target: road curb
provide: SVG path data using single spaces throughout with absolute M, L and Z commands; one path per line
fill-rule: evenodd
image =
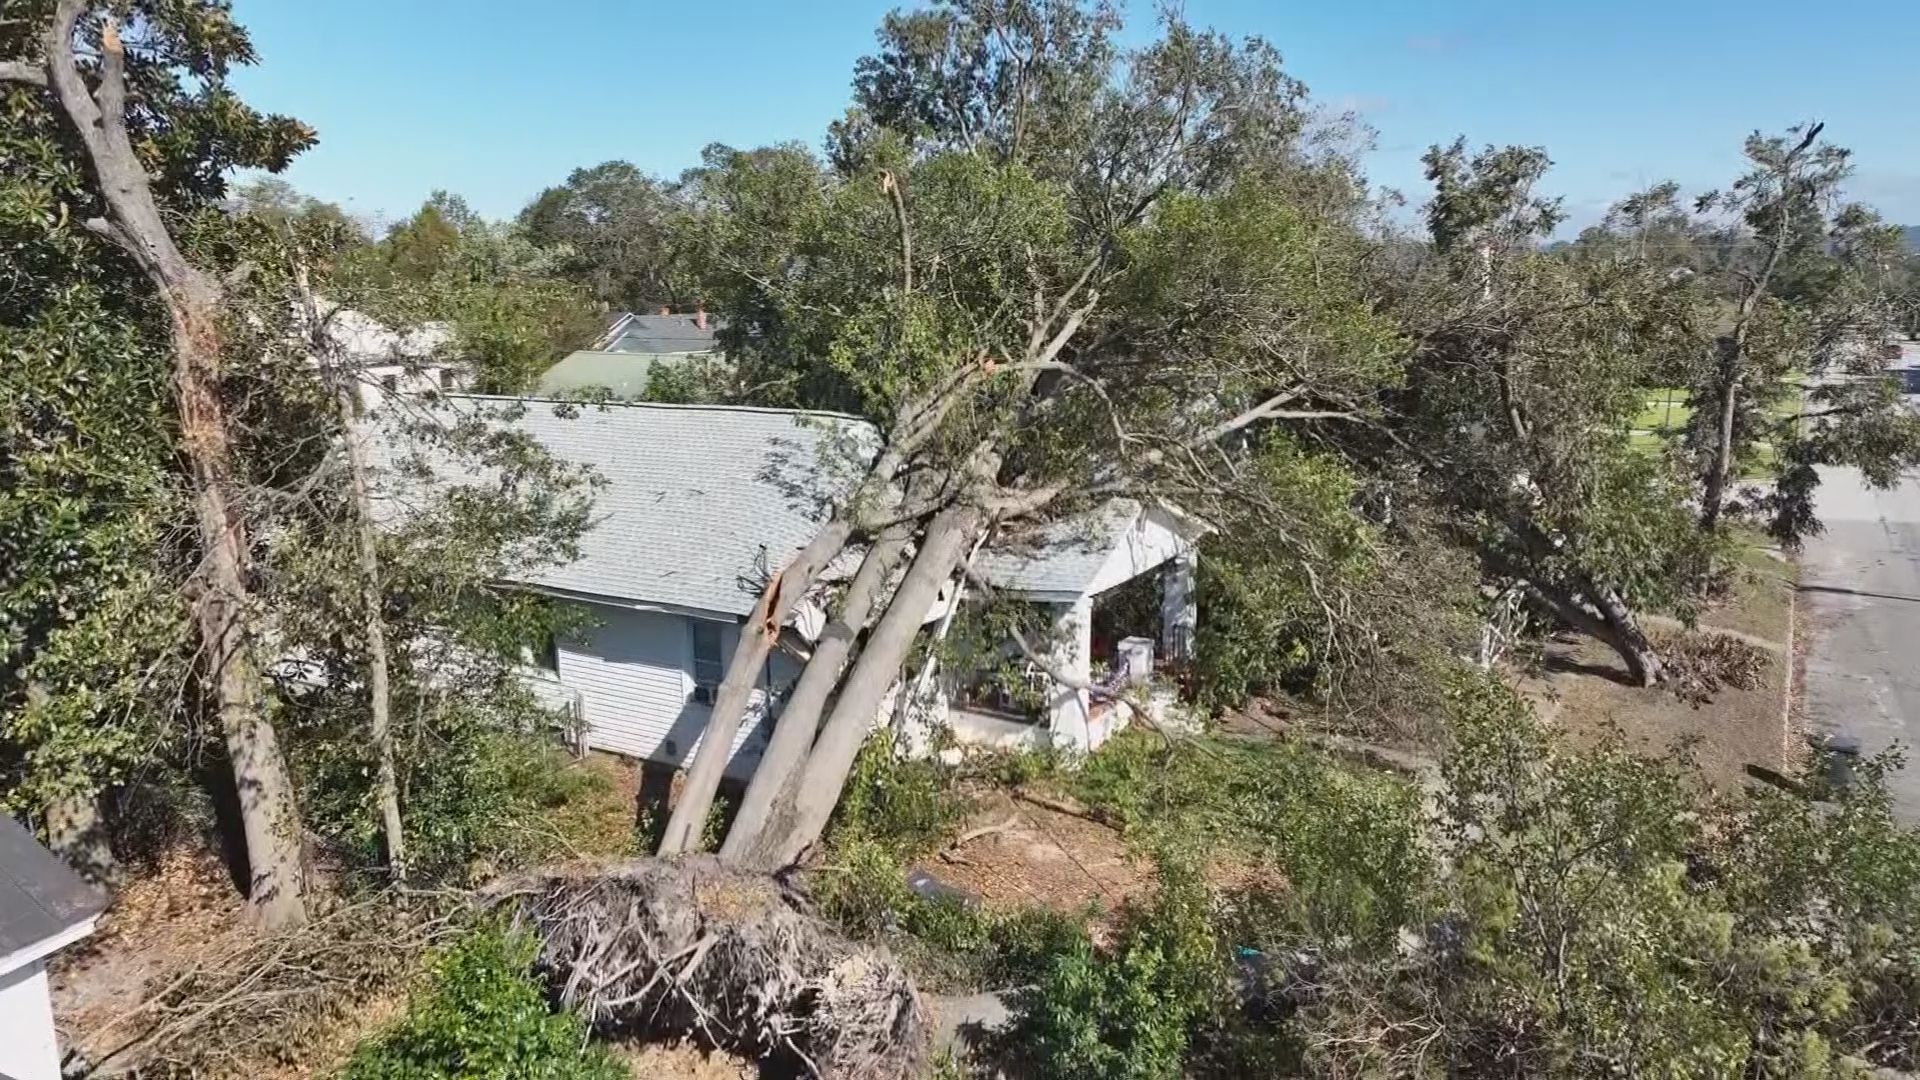
M 1794 699 L 1796 688 L 1796 672 L 1799 661 L 1797 646 L 1798 567 L 1796 563 L 1794 578 L 1789 589 L 1785 644 L 1781 733 L 1780 766 L 1783 773 L 1791 770 L 1794 764 Z

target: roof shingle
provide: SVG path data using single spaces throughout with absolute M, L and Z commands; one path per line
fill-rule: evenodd
M 105 907 L 106 897 L 35 840 L 29 831 L 11 818 L 0 815 L 0 957 L 46 941 L 98 915 Z

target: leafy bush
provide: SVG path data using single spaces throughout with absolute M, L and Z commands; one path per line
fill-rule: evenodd
M 1716 1077 L 1827 1077 L 1851 1074 L 1859 1063 L 1911 1068 L 1920 1029 L 1920 834 L 1895 822 L 1877 761 L 1857 790 L 1817 793 L 1825 802 L 1782 791 L 1715 797 L 1682 762 L 1636 758 L 1615 741 L 1577 750 L 1540 725 L 1509 689 L 1477 678 L 1454 685 L 1456 742 L 1446 766 L 1438 834 L 1448 863 L 1436 869 L 1422 915 L 1392 948 L 1354 948 L 1326 941 L 1295 1025 L 1315 1069 L 1335 1074 L 1410 1075 L 1444 1065 L 1450 1075 L 1654 1075 Z
M 470 883 L 512 865 L 570 852 L 574 845 L 552 826 L 553 811 L 591 799 L 606 787 L 603 776 L 572 766 L 571 758 L 544 733 L 492 729 L 452 716 L 427 734 L 431 753 L 407 754 L 401 762 L 410 869 L 417 879 Z M 369 749 L 362 732 L 346 728 L 304 732 L 295 747 L 303 781 L 302 798 L 310 828 L 335 840 L 357 865 L 379 865 L 382 840 L 370 785 Z
M 1208 891 L 1196 870 L 1163 861 L 1160 890 L 1151 906 L 1129 911 L 1110 953 L 1097 952 L 1084 938 L 1054 959 L 1024 1011 L 1023 1021 L 1037 1058 L 1035 1074 L 1061 1080 L 1167 1080 L 1182 1075 L 1191 1027 L 1220 1001 L 1225 975 L 1208 922 Z
M 623 1080 L 629 1073 L 601 1048 L 587 1044 L 583 1022 L 575 1015 L 551 1011 L 542 988 L 529 973 L 537 945 L 531 937 L 495 925 L 483 927 L 439 954 L 431 964 L 429 983 L 397 1024 L 357 1049 L 342 1074 L 342 1080 L 431 1080 L 442 1077 L 466 1080 Z
M 1075 794 L 1150 850 L 1169 848 L 1186 852 L 1190 861 L 1235 859 L 1266 870 L 1287 884 L 1278 898 L 1288 924 L 1269 928 L 1275 934 L 1355 935 L 1388 940 L 1411 912 L 1428 873 L 1419 791 L 1399 779 L 1344 766 L 1316 748 L 1296 743 L 1201 739 L 1167 742 L 1155 735 L 1138 731 L 1121 734 L 1092 756 L 1069 783 Z

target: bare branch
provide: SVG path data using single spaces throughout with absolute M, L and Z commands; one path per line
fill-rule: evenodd
M 902 289 L 903 297 L 913 291 L 913 242 L 911 226 L 900 181 L 891 170 L 882 170 L 881 175 L 882 190 L 890 195 L 899 227 L 902 252 Z
M 49 86 L 45 71 L 40 66 L 22 61 L 0 62 L 0 82 L 11 82 L 43 87 Z

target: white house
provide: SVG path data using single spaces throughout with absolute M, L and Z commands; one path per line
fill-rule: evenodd
M 575 561 L 516 582 L 582 608 L 593 625 L 544 649 L 531 676 L 544 698 L 575 713 L 592 747 L 674 766 L 691 761 L 743 618 L 753 609 L 764 581 L 810 539 L 835 500 L 856 479 L 877 445 L 876 431 L 858 418 L 836 414 L 741 407 L 620 403 L 593 406 L 451 394 L 452 404 L 524 406 L 514 423 L 562 460 L 591 466 L 606 482 L 595 494 L 594 522 Z M 975 567 L 998 590 L 1056 612 L 1064 630 L 1058 667 L 1083 682 L 1092 676 L 1098 596 L 1166 566 L 1173 567 L 1168 642 L 1178 651 L 1191 633 L 1190 548 L 1169 514 L 1119 502 L 1097 516 L 1064 524 L 1022 545 L 982 552 Z M 1057 687 L 1047 708 L 1022 711 L 973 700 L 952 709 L 958 734 L 1004 743 L 1011 731 L 1031 741 L 1049 738 L 1090 749 L 1111 732 L 1115 718 L 1083 688 Z M 795 614 L 781 649 L 772 654 L 728 764 L 728 775 L 750 775 L 771 731 L 770 710 L 798 676 L 806 650 L 826 618 L 816 600 Z M 934 701 L 943 712 L 956 692 L 943 685 Z M 829 580 L 852 573 L 854 558 L 827 573 Z M 927 618 L 934 622 L 950 601 L 952 587 Z
M 17 1080 L 60 1080 L 61 1058 L 50 999 L 45 961 L 57 951 L 90 935 L 107 899 L 33 839 L 31 834 L 11 818 L 0 816 L 0 1075 Z
M 469 379 L 465 367 L 444 355 L 453 342 L 453 332 L 446 323 L 429 321 L 407 331 L 397 330 L 360 311 L 321 300 L 321 317 L 329 343 L 340 361 L 352 367 L 366 409 L 375 409 L 394 396 L 466 389 Z

